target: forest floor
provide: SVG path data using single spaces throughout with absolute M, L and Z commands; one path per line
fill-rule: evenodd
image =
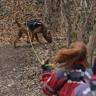
M 0 96 L 44 96 L 44 95 L 41 90 L 40 77 L 42 72 L 41 65 L 38 61 L 29 43 L 28 45 L 22 38 L 21 41 L 17 43 L 18 47 L 16 48 L 14 48 L 13 45 L 9 44 L 5 41 L 6 42 L 0 42 Z M 50 57 L 54 55 L 57 50 L 63 47 L 65 47 L 66 43 L 65 39 L 59 37 L 59 39 L 54 37 L 53 40 L 56 42 L 49 44 L 45 42 L 45 41 L 40 44 L 36 42 L 33 42 L 33 45 L 39 57 L 44 60 L 49 54 Z
M 18 44 L 19 48 L 18 46 L 15 50 L 11 44 L 8 44 L 0 43 L 0 96 L 44 96 L 44 95 L 41 90 L 40 83 L 40 76 L 42 69 L 41 71 L 41 66 L 32 50 L 31 51 L 31 46 L 25 42 L 19 42 Z M 48 50 L 51 50 L 51 54 L 55 49 L 55 48 L 54 44 L 51 44 L 45 43 L 40 44 L 36 42 L 34 42 L 34 47 L 38 54 L 41 59 L 47 58 L 46 57 L 47 52 L 48 54 Z M 63 41 L 64 43 L 64 40 L 60 40 Z
M 4 47 L 0 47 L 0 96 L 41 96 L 39 91 L 40 87 L 39 80 L 40 80 L 38 76 L 39 76 L 40 72 L 40 68 L 39 68 L 40 66 L 36 63 L 34 54 L 32 58 L 32 56 L 29 55 L 31 55 L 31 51 L 28 49 L 30 49 L 29 47 L 23 48 L 23 47 L 15 49 L 11 46 L 2 46 Z

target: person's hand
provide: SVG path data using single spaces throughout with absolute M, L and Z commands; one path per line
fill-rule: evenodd
M 42 63 L 44 64 L 40 67 L 44 70 L 42 71 L 50 71 L 54 69 L 56 67 L 55 64 L 51 64 L 49 59 L 47 59 Z

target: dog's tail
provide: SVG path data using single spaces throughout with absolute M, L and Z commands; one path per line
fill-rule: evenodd
M 23 25 L 16 19 L 15 18 L 15 22 L 19 28 L 20 27 Z

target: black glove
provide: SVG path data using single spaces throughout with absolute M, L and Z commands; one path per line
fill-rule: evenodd
M 54 69 L 52 65 L 54 64 L 49 64 L 50 60 L 49 62 L 49 59 L 47 59 L 43 62 L 45 63 L 40 67 L 44 70 L 42 71 L 50 71 Z

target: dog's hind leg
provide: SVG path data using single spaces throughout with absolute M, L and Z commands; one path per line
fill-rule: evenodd
M 19 31 L 19 32 L 14 42 L 14 48 L 16 48 L 16 44 L 21 37 L 23 33 L 24 32 Z

